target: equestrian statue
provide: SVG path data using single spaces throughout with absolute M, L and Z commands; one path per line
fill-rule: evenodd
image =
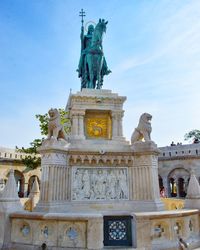
M 102 43 L 103 35 L 106 31 L 106 26 L 108 22 L 103 19 L 99 19 L 98 23 L 94 28 L 93 24 L 88 26 L 88 31 L 86 35 L 84 35 L 83 18 L 85 13 L 81 9 L 80 16 L 82 17 L 81 36 L 81 53 L 79 62 L 78 69 L 77 68 L 79 78 L 81 78 L 81 89 L 84 88 L 97 89 L 101 89 L 103 85 L 103 79 L 104 75 L 107 75 L 112 72 L 108 69 L 106 61 L 104 56 Z

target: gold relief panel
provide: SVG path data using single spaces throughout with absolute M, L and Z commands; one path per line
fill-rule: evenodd
M 111 121 L 111 117 L 110 112 L 98 111 L 86 111 L 85 120 L 85 133 L 87 138 L 92 139 L 111 139 L 112 125 Z

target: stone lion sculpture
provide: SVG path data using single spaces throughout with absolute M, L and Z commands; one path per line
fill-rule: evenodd
M 151 123 L 152 115 L 151 115 L 147 113 L 143 113 L 140 117 L 138 126 L 135 129 L 131 137 L 131 144 L 132 144 L 137 141 L 142 141 L 144 138 L 144 141 L 151 141 L 151 139 L 150 135 L 152 130 L 151 125 Z
M 59 113 L 58 109 L 53 109 L 51 108 L 48 112 L 49 116 L 48 129 L 48 135 L 47 139 L 49 139 L 53 138 L 57 140 L 58 139 L 62 139 L 67 140 L 67 137 L 65 132 L 64 129 L 63 125 L 61 123 L 60 113 Z

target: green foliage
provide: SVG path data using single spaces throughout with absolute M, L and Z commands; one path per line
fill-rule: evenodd
M 48 133 L 48 113 L 43 114 L 45 115 L 37 114 L 34 116 L 39 120 L 40 124 L 39 125 L 41 133 L 41 135 L 47 135 Z
M 34 169 L 41 165 L 41 158 L 37 156 L 32 154 L 32 155 L 25 156 L 25 158 L 21 160 L 23 164 L 29 168 Z
M 200 130 L 195 129 L 193 130 L 192 130 L 185 134 L 184 139 L 188 141 L 191 140 L 194 142 L 196 141 L 200 141 Z
M 24 157 L 26 158 L 22 159 L 22 163 L 28 167 L 34 169 L 41 165 L 41 159 L 37 153 L 37 151 L 38 147 L 42 145 L 42 141 L 45 139 L 43 138 L 39 139 L 35 139 L 32 143 L 31 141 L 30 146 L 31 147 L 27 148 L 22 147 L 21 149 L 17 147 L 16 146 L 17 151 L 24 153 L 31 154 L 26 156 Z M 46 113 L 42 115 L 41 114 L 37 114 L 36 117 L 39 121 L 39 126 L 41 131 L 41 135 L 47 136 L 48 132 L 48 122 L 49 118 L 48 113 Z M 68 134 L 70 131 L 69 121 L 68 114 L 64 109 L 58 109 L 61 117 L 61 124 L 63 124 L 65 131 Z

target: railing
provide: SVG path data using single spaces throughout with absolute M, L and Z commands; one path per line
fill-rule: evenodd
M 171 146 L 161 147 L 159 148 L 161 152 L 159 156 L 159 159 L 165 158 L 180 157 L 200 157 L 200 143 L 195 144 L 181 145 Z
M 18 152 L 14 149 L 2 148 L 0 148 L 0 159 L 2 159 L 7 160 L 5 159 L 14 160 L 20 160 L 25 158 L 27 156 L 32 154 L 22 153 L 23 152 Z M 39 153 L 38 156 L 39 158 Z

